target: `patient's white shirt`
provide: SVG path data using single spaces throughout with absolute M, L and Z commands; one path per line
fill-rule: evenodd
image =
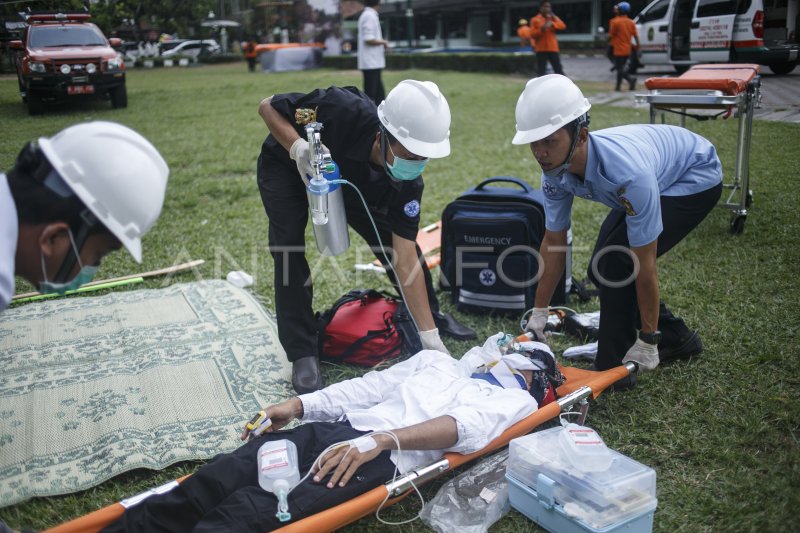
M 477 347 L 471 350 L 460 360 L 435 350 L 425 350 L 384 370 L 369 372 L 363 376 L 331 385 L 322 390 L 300 396 L 304 409 L 303 422 L 340 420 L 344 416 L 356 430 L 386 430 L 406 427 L 445 415 L 451 416 L 457 423 L 458 439 L 454 446 L 445 450 L 465 454 L 480 450 L 509 427 L 536 411 L 537 404 L 528 391 L 520 389 L 506 389 L 469 376 L 481 365 L 499 358 L 499 354 Z M 417 466 L 429 464 L 441 458 L 443 450 L 404 450 L 402 454 L 392 450 L 392 459 L 403 474 Z

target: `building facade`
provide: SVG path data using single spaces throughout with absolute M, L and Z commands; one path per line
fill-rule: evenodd
M 410 37 L 412 47 L 457 48 L 476 46 L 516 46 L 519 42 L 516 32 L 519 19 L 529 19 L 537 13 L 539 2 L 511 0 L 383 0 L 380 10 L 387 38 L 399 46 L 408 46 Z M 612 6 L 620 0 L 551 0 L 553 10 L 567 25 L 566 31 L 559 32 L 559 40 L 563 43 L 581 43 L 588 45 L 605 41 L 604 33 L 612 16 Z M 650 0 L 629 0 L 634 15 L 648 4 Z

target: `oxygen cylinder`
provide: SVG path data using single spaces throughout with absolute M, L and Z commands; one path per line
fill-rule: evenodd
M 322 172 L 320 178 L 313 178 L 309 183 L 307 192 L 312 221 L 312 225 L 318 251 L 324 255 L 331 256 L 337 256 L 349 248 L 349 236 L 342 188 L 339 183 L 329 183 L 329 181 L 340 179 L 339 166 L 333 163 L 333 170 Z

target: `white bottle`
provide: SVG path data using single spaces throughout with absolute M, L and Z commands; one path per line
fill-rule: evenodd
M 569 423 L 563 428 L 560 434 L 561 448 L 563 454 L 573 467 L 584 472 L 600 472 L 608 470 L 614 458 L 602 439 L 594 429 L 573 423 Z
M 275 493 L 278 498 L 278 511 L 276 515 L 282 522 L 290 519 L 291 515 L 288 511 L 288 494 L 300 479 L 297 450 L 294 443 L 285 439 L 265 442 L 258 450 L 258 478 L 259 484 L 264 490 Z

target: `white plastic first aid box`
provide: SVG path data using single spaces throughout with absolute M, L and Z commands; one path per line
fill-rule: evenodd
M 594 430 L 571 424 L 566 427 L 553 428 L 511 440 L 507 472 L 510 505 L 549 531 L 556 533 L 608 533 L 612 532 L 647 533 L 652 531 L 653 517 L 657 504 L 655 470 L 606 447 Z

